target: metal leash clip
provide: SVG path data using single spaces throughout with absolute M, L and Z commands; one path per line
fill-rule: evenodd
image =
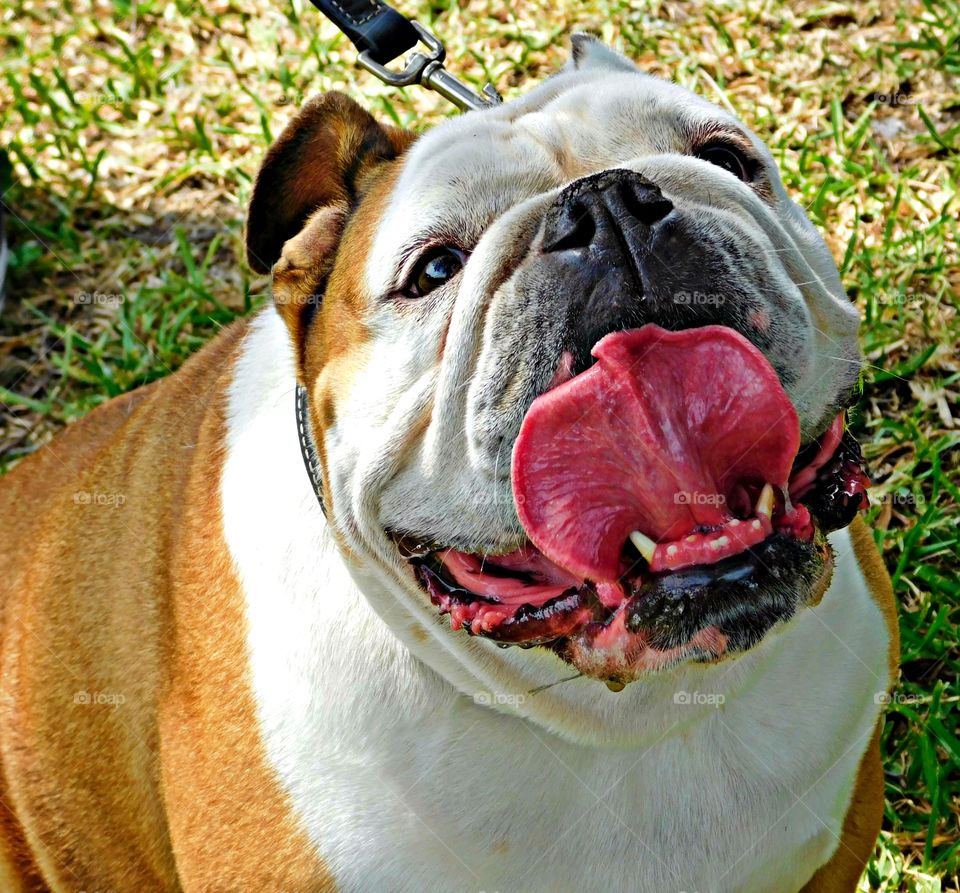
M 418 51 L 410 54 L 402 71 L 392 71 L 372 58 L 370 51 L 365 50 L 360 53 L 358 61 L 360 66 L 387 84 L 397 87 L 419 84 L 437 92 L 463 110 L 483 109 L 502 102 L 502 98 L 494 86 L 488 82 L 480 94 L 458 79 L 443 67 L 446 51 L 439 38 L 419 23 L 411 20 L 412 25 L 428 49 L 428 55 Z
M 488 83 L 479 94 L 448 72 L 443 66 L 446 50 L 439 38 L 419 23 L 408 19 L 391 6 L 378 0 L 310 0 L 313 4 L 347 36 L 359 52 L 359 65 L 387 84 L 397 87 L 420 84 L 439 93 L 462 110 L 482 109 L 501 103 L 503 98 L 492 85 Z M 385 66 L 422 42 L 429 52 L 414 51 L 410 54 L 402 71 L 394 71 Z

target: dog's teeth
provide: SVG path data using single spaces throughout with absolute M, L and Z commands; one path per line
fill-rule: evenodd
M 639 531 L 633 531 L 630 535 L 630 539 L 633 544 L 648 563 L 652 561 L 656 545 L 654 541 Z
M 765 483 L 757 502 L 755 512 L 758 517 L 770 518 L 774 507 L 774 491 L 771 483 Z

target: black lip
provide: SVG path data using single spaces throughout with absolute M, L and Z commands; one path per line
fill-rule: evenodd
M 776 532 L 759 544 L 722 561 L 642 577 L 624 606 L 626 630 L 643 635 L 651 647 L 664 651 L 686 645 L 699 631 L 713 626 L 727 638 L 726 654 L 747 650 L 757 644 L 774 625 L 788 620 L 808 602 L 828 560 L 829 549 L 821 533 L 808 543 Z M 557 634 L 564 621 L 576 614 L 581 621 L 591 620 L 586 629 L 595 631 L 603 627 L 613 614 L 601 606 L 591 585 L 587 582 L 540 606 L 524 605 L 492 631 L 473 631 L 466 622 L 466 632 L 505 644 L 549 647 L 562 657 L 576 648 L 584 630 Z M 462 605 L 480 601 L 496 604 L 496 600 L 484 597 L 451 583 L 436 557 L 414 561 L 416 575 L 436 604 L 439 593 Z
M 819 534 L 809 543 L 775 533 L 759 544 L 739 554 L 710 565 L 702 565 L 656 575 L 645 580 L 626 607 L 626 626 L 629 632 L 646 634 L 652 647 L 664 650 L 683 646 L 701 629 L 715 627 L 728 638 L 726 653 L 746 650 L 756 645 L 775 624 L 788 620 L 809 601 L 811 592 L 823 573 L 828 553 L 825 540 Z
M 573 621 L 582 622 L 591 619 L 600 619 L 603 614 L 592 585 L 586 582 L 580 586 L 570 587 L 558 596 L 539 605 L 524 603 L 517 608 L 512 616 L 504 620 L 491 631 L 474 631 L 469 621 L 464 622 L 464 627 L 468 633 L 493 640 L 503 645 L 518 645 L 523 648 L 551 644 L 563 638 L 565 628 L 569 629 Z M 443 597 L 452 603 L 467 604 L 481 602 L 497 605 L 496 599 L 478 595 L 452 582 L 436 556 L 414 561 L 415 574 L 435 605 L 440 606 Z
M 831 458 L 819 471 L 810 491 L 804 494 L 800 501 L 811 513 L 820 531 L 826 533 L 848 526 L 863 506 L 863 500 L 860 494 L 845 493 L 845 482 L 856 473 L 862 473 L 865 464 L 860 444 L 849 432 L 845 431 L 836 450 Z

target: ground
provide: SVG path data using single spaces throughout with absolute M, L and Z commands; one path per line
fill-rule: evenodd
M 960 168 L 960 8 L 957 0 L 845 3 L 769 0 L 609 2 L 407 3 L 401 7 L 447 40 L 450 68 L 477 86 L 490 79 L 506 97 L 516 96 L 564 62 L 572 30 L 589 30 L 620 48 L 648 71 L 675 80 L 738 114 L 772 146 L 788 188 L 824 233 L 864 321 L 863 399 L 852 419 L 875 479 L 869 516 L 896 585 L 903 641 L 903 674 L 888 709 L 884 740 L 887 803 L 883 834 L 862 884 L 862 890 L 956 891 L 960 849 L 960 741 L 957 734 L 960 601 L 960 354 L 958 223 Z M 346 90 L 386 120 L 419 130 L 454 112 L 443 100 L 422 90 L 392 91 L 355 68 L 350 45 L 304 0 L 144 0 L 64 4 L 47 0 L 7 0 L 0 16 L 0 191 L 9 216 L 12 260 L 5 307 L 0 312 L 0 469 L 9 466 L 101 401 L 171 372 L 229 320 L 266 300 L 267 280 L 253 277 L 242 261 L 242 225 L 253 176 L 266 146 L 307 96 L 333 88 Z

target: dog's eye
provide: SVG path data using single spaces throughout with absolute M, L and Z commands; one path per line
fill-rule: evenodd
M 726 144 L 712 144 L 703 147 L 696 153 L 696 157 L 722 168 L 735 176 L 742 181 L 747 182 L 752 179 L 751 170 L 752 166 L 741 151 Z
M 458 249 L 446 246 L 442 246 L 434 249 L 424 255 L 414 268 L 405 292 L 410 297 L 421 297 L 426 295 L 453 278 L 459 273 L 465 262 L 465 254 Z

